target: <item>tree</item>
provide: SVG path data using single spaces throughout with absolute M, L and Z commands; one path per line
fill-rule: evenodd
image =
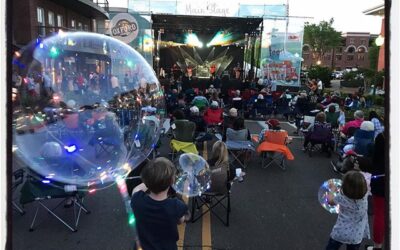
M 324 83 L 324 87 L 328 88 L 332 85 L 330 83 L 332 71 L 327 67 L 322 67 L 318 65 L 316 65 L 311 67 L 308 73 L 308 77 L 311 79 L 319 79 Z
M 370 69 L 374 71 L 377 71 L 378 59 L 379 55 L 379 51 L 380 47 L 376 46 L 373 42 L 372 44 L 369 48 L 368 54 L 369 58 L 370 65 Z
M 341 45 L 341 32 L 336 31 L 332 26 L 334 20 L 332 17 L 329 22 L 325 21 L 321 21 L 318 25 L 316 24 L 311 24 L 307 22 L 305 23 L 304 32 L 304 44 L 310 44 L 313 57 L 317 59 L 322 61 L 323 56 L 328 52 L 337 47 Z

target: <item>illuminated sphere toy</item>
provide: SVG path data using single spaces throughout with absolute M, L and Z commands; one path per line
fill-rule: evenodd
M 163 92 L 152 68 L 139 53 L 129 46 L 113 38 L 100 34 L 80 32 L 68 33 L 61 32 L 44 39 L 38 39 L 14 54 L 13 71 L 22 77 L 17 98 L 13 102 L 13 142 L 16 156 L 20 158 L 41 181 L 57 186 L 76 185 L 78 190 L 90 190 L 102 188 L 115 183 L 117 177 L 125 177 L 131 170 L 148 157 L 158 140 L 165 113 Z M 151 107 L 151 114 L 141 107 Z

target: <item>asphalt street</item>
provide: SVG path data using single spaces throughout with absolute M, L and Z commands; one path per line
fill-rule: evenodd
M 316 153 L 311 158 L 301 150 L 302 139 L 295 136 L 290 148 L 296 159 L 288 162 L 286 171 L 282 171 L 279 167 L 273 165 L 268 168 L 261 168 L 261 161 L 257 155 L 253 154 L 246 170 L 246 175 L 243 182 L 234 184 L 231 190 L 231 209 L 230 226 L 226 227 L 213 215 L 204 217 L 194 223 L 189 222 L 185 225 L 180 227 L 181 238 L 178 244 L 181 249 L 248 249 L 295 250 L 323 249 L 328 241 L 330 232 L 335 222 L 337 215 L 329 213 L 320 206 L 317 196 L 320 185 L 326 180 L 333 178 L 341 178 L 341 176 L 333 172 L 329 163 L 331 159 L 322 154 Z M 13 212 L 12 229 L 13 249 L 23 250 L 30 249 L 97 249 L 114 250 L 132 249 L 132 232 L 128 225 L 128 221 L 123 202 L 117 187 L 113 186 L 88 195 L 85 200 L 85 205 L 90 209 L 91 213 L 81 215 L 78 231 L 73 233 L 52 217 L 44 210 L 40 210 L 36 227 L 33 232 L 29 232 L 29 227 L 35 212 L 36 204 L 30 203 L 24 207 L 26 214 L 21 216 L 18 212 Z M 245 121 L 252 134 L 258 134 L 262 128 L 262 122 L 252 121 Z M 162 138 L 161 156 L 167 155 L 170 150 L 167 138 Z M 61 207 L 56 210 L 63 217 L 72 218 L 72 209 Z M 294 128 L 286 123 L 281 126 L 292 134 Z M 206 155 L 210 153 L 213 142 L 208 142 Z M 204 155 L 204 150 L 200 147 L 200 153 Z M 18 191 L 14 197 L 18 199 Z M 362 244 L 369 243 L 366 239 Z

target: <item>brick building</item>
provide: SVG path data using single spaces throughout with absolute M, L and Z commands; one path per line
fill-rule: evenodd
M 65 31 L 72 31 L 79 30 L 102 33 L 104 32 L 105 19 L 108 19 L 108 0 L 13 0 L 12 3 L 12 43 L 17 49 L 40 37 L 45 37 L 61 29 Z
M 303 45 L 303 59 L 304 59 L 302 67 L 304 69 L 308 69 L 312 65 L 321 64 L 319 65 L 329 67 L 335 70 L 342 70 L 348 68 L 368 68 L 370 67 L 368 54 L 369 48 L 372 42 L 374 42 L 377 35 L 371 35 L 370 33 L 352 32 L 342 33 L 342 46 L 338 47 L 331 51 L 326 53 L 323 57 L 320 62 L 316 61 L 319 59 L 313 57 L 312 52 L 312 48 L 310 45 L 306 44 Z

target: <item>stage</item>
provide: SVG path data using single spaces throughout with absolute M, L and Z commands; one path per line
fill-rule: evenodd
M 225 76 L 229 75 L 230 78 L 236 78 L 236 72 L 240 72 L 239 78 L 242 79 L 248 75 L 242 69 L 246 67 L 245 60 L 253 66 L 255 60 L 254 55 L 256 49 L 252 37 L 260 36 L 262 29 L 262 18 L 248 17 L 250 18 L 207 16 L 195 16 L 158 14 L 151 16 L 153 25 L 156 47 L 154 66 L 155 71 L 159 74 L 160 70 L 168 76 L 173 75 L 173 67 L 180 69 L 182 76 L 196 77 L 203 82 L 205 78 L 209 78 L 212 76 Z

